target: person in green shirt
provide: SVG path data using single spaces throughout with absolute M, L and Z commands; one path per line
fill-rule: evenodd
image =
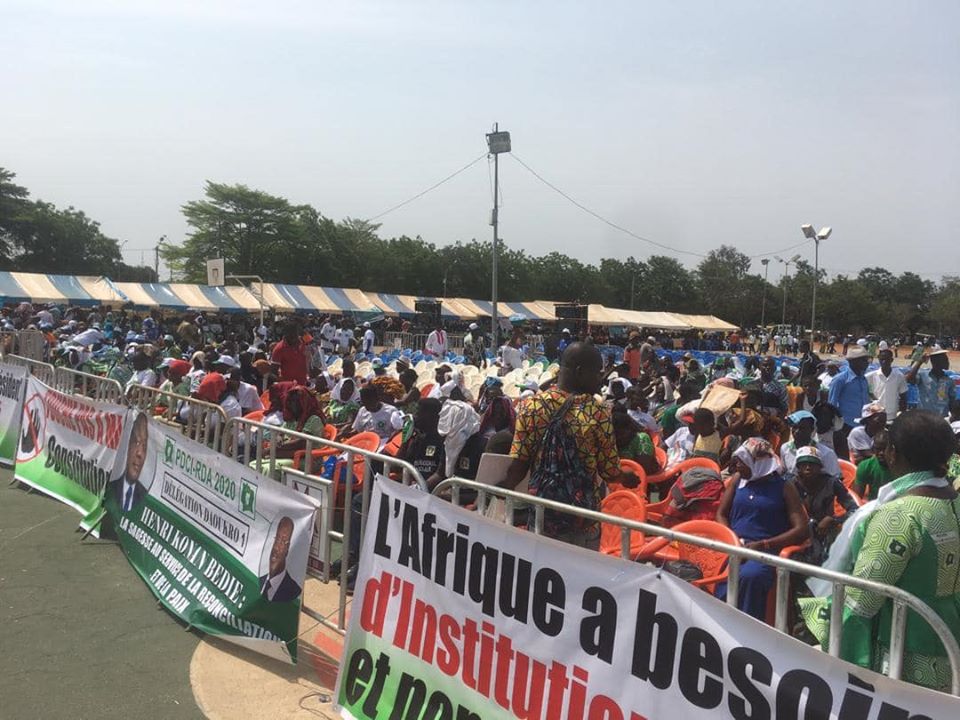
M 674 403 L 665 407 L 658 419 L 663 431 L 662 436 L 664 440 L 671 436 L 679 428 L 679 422 L 676 417 L 677 410 L 685 404 L 700 396 L 702 388 L 694 381 L 687 380 L 682 383 L 679 388 L 679 399 Z
M 876 500 L 880 488 L 890 482 L 893 478 L 886 463 L 885 452 L 888 442 L 887 430 L 880 430 L 874 438 L 874 455 L 864 460 L 858 465 L 853 490 L 865 500 Z
M 619 458 L 635 461 L 641 466 L 647 474 L 655 474 L 660 471 L 651 437 L 647 432 L 641 430 L 637 424 L 632 420 L 626 410 L 618 407 L 612 412 L 612 421 Z
M 955 639 L 960 639 L 960 541 L 960 497 L 943 474 L 957 441 L 945 419 L 930 411 L 912 410 L 897 417 L 888 433 L 887 464 L 894 479 L 881 489 L 876 502 L 862 506 L 847 522 L 851 531 L 842 533 L 832 547 L 825 568 L 902 589 L 918 598 L 939 616 Z M 890 667 L 892 599 L 872 591 L 846 587 L 842 615 L 840 658 L 884 674 Z M 920 616 L 908 610 L 903 638 L 904 648 L 902 680 L 945 692 L 951 688 L 951 666 L 940 638 Z M 816 597 L 799 599 L 803 619 L 824 650 L 828 650 L 831 595 L 830 582 L 807 580 Z

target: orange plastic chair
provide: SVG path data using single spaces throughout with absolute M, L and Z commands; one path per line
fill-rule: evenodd
M 856 478 L 857 466 L 853 463 L 842 459 L 838 459 L 844 485 L 848 490 L 852 490 Z
M 667 454 L 665 449 L 660 445 L 655 445 L 655 455 L 659 466 L 661 470 L 665 470 L 667 466 Z
M 664 487 L 669 488 L 679 477 L 682 473 L 691 468 L 696 467 L 711 468 L 721 473 L 718 463 L 708 458 L 702 457 L 693 457 L 682 461 L 668 468 L 663 469 L 660 473 L 648 476 L 647 481 L 648 488 L 651 485 L 663 488 Z M 662 510 L 656 510 L 657 514 L 662 518 Z M 653 510 L 653 506 L 649 506 L 648 511 Z M 658 508 L 661 503 L 657 503 Z
M 271 410 L 270 395 L 269 390 L 262 392 L 260 398 L 263 406 L 266 412 L 268 412 Z
M 770 626 L 775 628 L 776 612 L 776 595 L 777 585 L 775 581 L 773 586 L 768 592 L 764 622 Z M 794 555 L 810 547 L 811 544 L 809 540 L 802 544 L 784 547 L 779 554 L 780 558 L 792 559 Z M 794 620 L 794 612 L 793 603 L 788 603 L 788 611 L 787 628 L 791 627 Z M 788 593 L 791 593 L 792 576 L 788 575 L 787 579 L 788 587 Z
M 265 410 L 256 410 L 258 411 L 253 411 L 243 416 L 244 419 L 253 421 L 258 422 L 262 422 L 265 415 Z
M 646 521 L 646 513 L 644 501 L 633 490 L 620 490 L 609 494 L 601 502 L 600 511 L 611 516 L 642 522 Z M 621 527 L 610 523 L 601 523 L 600 546 L 601 553 L 617 557 L 621 556 Z M 630 560 L 637 555 L 645 544 L 645 537 L 641 531 L 630 531 Z
M 398 431 L 386 443 L 381 450 L 382 454 L 387 455 L 391 457 L 395 457 L 401 446 L 403 441 L 403 431 Z
M 703 574 L 702 578 L 691 583 L 695 586 L 699 587 L 712 594 L 717 583 L 727 580 L 727 554 L 717 551 L 678 541 L 672 541 L 667 538 L 657 537 L 645 544 L 638 555 L 638 559 L 665 562 L 671 560 L 683 560 L 697 565 Z M 717 522 L 706 520 L 693 520 L 677 524 L 673 530 L 735 546 L 739 546 L 739 540 L 734 532 L 728 527 Z
M 647 499 L 647 476 L 643 467 L 636 462 L 628 459 L 620 458 L 620 468 L 622 472 L 626 472 L 633 473 L 639 480 L 637 487 L 633 488 L 627 488 L 618 483 L 608 483 L 608 489 L 612 492 L 618 492 L 624 490 L 638 494 L 645 503 Z
M 379 446 L 379 437 L 375 433 L 365 432 L 352 437 L 345 441 L 345 445 L 357 446 L 376 451 Z M 339 453 L 341 451 L 331 447 L 321 447 L 312 449 L 310 467 L 303 470 L 309 475 L 317 466 L 314 460 L 328 457 Z M 321 437 L 326 440 L 335 441 L 338 433 L 337 427 L 328 423 L 324 425 Z M 305 450 L 299 450 L 294 453 L 293 460 L 294 467 L 298 468 L 302 466 L 306 452 Z M 376 438 L 376 444 L 371 448 L 365 446 L 370 444 L 369 438 L 363 438 L 370 435 Z

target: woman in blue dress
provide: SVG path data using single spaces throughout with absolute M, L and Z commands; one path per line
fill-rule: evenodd
M 754 436 L 745 441 L 734 453 L 732 462 L 735 471 L 730 480 L 720 504 L 717 516 L 718 522 L 731 528 L 746 548 L 776 554 L 785 547 L 802 543 L 809 538 L 809 528 L 802 502 L 796 489 L 781 476 L 781 465 L 769 442 Z M 760 620 L 765 618 L 767 596 L 775 581 L 775 571 L 772 566 L 753 561 L 748 561 L 741 564 L 738 604 L 739 609 Z M 726 582 L 717 586 L 717 595 L 722 599 L 726 597 Z

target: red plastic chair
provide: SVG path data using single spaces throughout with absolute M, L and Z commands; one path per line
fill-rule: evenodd
M 647 498 L 647 476 L 643 467 L 634 461 L 620 458 L 620 468 L 622 472 L 634 474 L 639 480 L 638 485 L 634 488 L 627 488 L 619 483 L 608 483 L 608 489 L 611 493 L 624 490 L 638 494 L 646 504 Z
M 694 467 L 700 467 L 711 468 L 721 473 L 718 463 L 708 458 L 702 457 L 693 457 L 682 461 L 668 468 L 663 469 L 660 473 L 648 476 L 647 480 L 648 486 L 652 485 L 658 487 L 671 487 L 683 472 Z M 660 513 L 662 516 L 662 509 Z
M 619 490 L 608 495 L 601 501 L 600 512 L 616 517 L 642 522 L 646 520 L 645 504 L 639 496 L 631 490 Z M 621 556 L 621 527 L 610 523 L 601 523 L 600 548 L 601 553 L 613 556 Z M 641 531 L 630 531 L 630 552 L 631 560 L 642 549 L 645 543 L 645 537 Z
M 331 447 L 322 447 L 312 449 L 310 467 L 303 471 L 310 475 L 318 465 L 314 461 L 314 460 L 328 457 L 339 453 L 340 451 Z M 324 425 L 321 437 L 326 440 L 335 441 L 338 433 L 337 427 L 328 423 Z M 302 467 L 306 452 L 305 449 L 296 451 L 293 456 L 293 464 L 297 469 Z M 374 433 L 361 433 L 343 442 L 347 445 L 352 445 L 351 441 L 366 435 L 372 435 L 377 438 L 378 443 L 380 438 Z M 378 447 L 371 448 L 375 451 Z M 360 440 L 361 444 L 366 440 Z
M 641 550 L 637 559 L 662 563 L 671 560 L 682 560 L 690 562 L 698 566 L 703 574 L 702 579 L 691 582 L 694 586 L 699 587 L 712 594 L 717 583 L 727 580 L 727 554 L 679 541 L 672 541 L 667 538 L 660 537 L 649 540 Z M 739 546 L 739 540 L 734 532 L 728 527 L 717 522 L 705 520 L 693 520 L 677 524 L 672 530 L 735 546 Z
M 265 415 L 265 410 L 255 410 L 257 411 L 252 411 L 243 416 L 243 419 L 249 420 L 257 422 L 262 422 Z

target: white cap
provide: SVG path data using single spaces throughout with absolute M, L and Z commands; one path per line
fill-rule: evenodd
M 371 326 L 370 322 L 364 322 L 363 325 L 364 328 L 370 328 Z
M 237 361 L 231 356 L 227 355 L 221 355 L 211 364 L 216 365 L 221 365 L 232 368 L 235 368 L 239 366 Z
M 479 327 L 477 323 L 474 322 L 469 324 L 469 329 L 471 330 L 475 330 Z
M 889 345 L 887 341 L 883 340 L 881 340 L 878 345 L 878 351 L 888 350 L 889 349 Z
M 851 347 L 847 352 L 845 357 L 848 360 L 864 358 L 868 357 L 867 351 L 861 346 L 857 345 L 858 346 Z

